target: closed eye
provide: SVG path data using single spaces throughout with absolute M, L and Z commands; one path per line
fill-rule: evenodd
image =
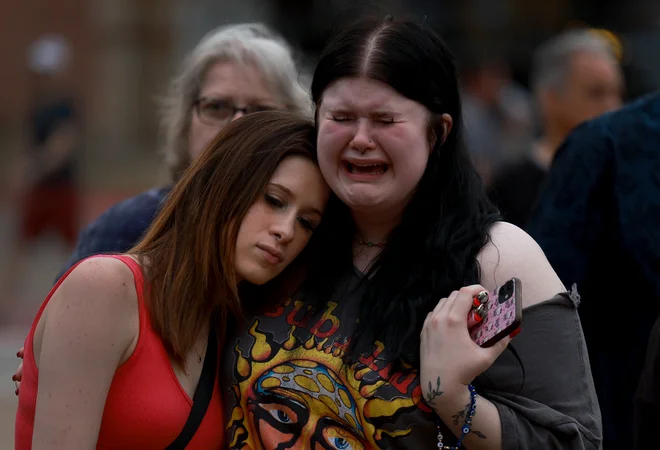
M 343 122 L 347 121 L 352 120 L 352 117 L 348 115 L 344 114 L 332 114 L 331 117 L 332 120 L 339 122 Z
M 315 231 L 316 226 L 310 220 L 303 217 L 299 217 L 298 220 L 301 225 L 307 230 L 311 232 Z
M 280 208 L 284 207 L 284 203 L 278 198 L 274 196 L 269 194 L 265 194 L 264 198 L 269 205 L 275 208 Z

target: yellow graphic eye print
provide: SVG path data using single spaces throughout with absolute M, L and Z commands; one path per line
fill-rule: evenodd
M 238 345 L 234 348 L 233 385 L 228 395 L 233 397 L 233 408 L 227 424 L 227 440 L 229 449 L 315 449 L 360 450 L 379 447 L 383 439 L 394 440 L 410 433 L 409 425 L 402 429 L 398 417 L 425 408 L 421 400 L 421 391 L 414 382 L 416 374 L 390 374 L 388 368 L 378 368 L 375 362 L 383 346 L 376 349 L 372 356 L 350 366 L 343 365 L 342 357 L 348 343 L 337 334 L 339 320 L 331 314 L 336 305 L 330 304 L 321 319 L 325 323 L 297 323 L 307 327 L 299 329 L 290 319 L 288 335 L 276 343 L 272 333 L 260 331 L 260 321 L 256 318 L 247 333 L 251 346 L 245 354 Z M 379 389 L 387 388 L 397 394 L 386 400 L 378 395 Z M 297 337 L 296 329 L 304 331 L 302 340 Z

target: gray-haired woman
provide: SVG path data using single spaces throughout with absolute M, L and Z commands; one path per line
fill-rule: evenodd
M 164 155 L 172 180 L 176 181 L 185 170 L 227 123 L 245 114 L 270 109 L 286 109 L 308 115 L 312 109 L 311 100 L 299 82 L 299 73 L 292 50 L 286 41 L 263 24 L 247 23 L 220 27 L 207 34 L 185 59 L 162 103 L 161 116 Z M 62 273 L 77 262 L 90 255 L 111 252 L 125 252 L 137 242 L 151 223 L 162 201 L 170 190 L 171 186 L 149 190 L 112 206 L 80 233 L 76 247 Z

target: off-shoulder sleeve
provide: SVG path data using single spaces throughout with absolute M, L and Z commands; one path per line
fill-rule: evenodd
M 491 367 L 475 381 L 483 396 L 495 404 L 501 417 L 503 444 L 503 450 L 524 449 L 599 449 L 602 441 L 602 427 L 600 411 L 589 364 L 589 359 L 577 310 L 580 298 L 574 290 L 572 294 L 560 294 L 549 300 L 532 306 L 523 311 L 522 332 L 510 343 L 511 351 L 505 351 Z

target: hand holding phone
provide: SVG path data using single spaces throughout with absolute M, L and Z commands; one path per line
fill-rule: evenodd
M 483 319 L 469 329 L 470 335 L 474 342 L 483 347 L 490 347 L 508 335 L 512 335 L 512 337 L 519 332 L 522 322 L 522 289 L 520 279 L 513 278 L 489 293 L 487 299 L 480 304 L 482 305 L 474 307 L 484 309 Z M 475 310 L 473 309 L 469 314 L 473 314 Z
M 463 388 L 490 367 L 506 348 L 504 344 L 509 342 L 506 336 L 515 330 L 520 322 L 522 304 L 519 300 L 521 291 L 514 280 L 491 293 L 486 292 L 482 285 L 465 286 L 459 290 L 451 292 L 449 296 L 441 299 L 433 310 L 428 315 L 422 328 L 420 348 L 420 377 L 422 386 L 436 385 L 438 377 L 442 380 L 443 386 L 445 392 Z M 475 311 L 475 298 L 484 299 L 484 317 L 476 327 L 468 328 L 469 318 Z M 510 315 L 508 307 L 513 309 L 516 313 Z M 498 332 L 499 326 L 503 328 Z M 498 322 L 498 327 L 493 327 Z

